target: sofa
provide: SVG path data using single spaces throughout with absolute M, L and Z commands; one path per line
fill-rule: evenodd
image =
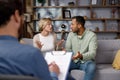
M 120 80 L 120 70 L 117 70 L 113 69 L 112 64 L 112 63 L 117 52 L 120 48 L 120 41 L 119 39 L 115 39 L 113 40 L 98 40 L 98 46 L 97 53 L 95 58 L 96 66 L 96 71 L 95 75 L 94 80 Z M 85 72 L 84 74 L 84 71 L 78 70 L 72 70 L 71 73 L 72 77 L 76 79 L 74 80 L 83 80 Z M 24 39 L 25 43 L 28 44 L 32 45 L 32 41 L 30 38 L 30 40 L 28 39 Z
M 96 65 L 97 63 L 96 67 L 96 71 L 95 75 L 94 80 L 120 80 L 120 70 L 117 70 L 113 69 L 112 64 L 113 61 L 116 54 L 118 50 L 119 48 L 120 50 L 120 40 L 116 40 L 118 39 L 114 40 L 98 40 L 98 46 L 97 53 L 95 59 Z M 82 71 L 78 70 L 73 70 L 71 73 L 72 77 L 73 77 L 77 80 L 83 80 L 84 74 L 86 74 Z

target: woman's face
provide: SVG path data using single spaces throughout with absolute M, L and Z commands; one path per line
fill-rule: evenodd
M 48 22 L 45 26 L 44 30 L 50 32 L 52 32 L 52 26 L 51 22 Z

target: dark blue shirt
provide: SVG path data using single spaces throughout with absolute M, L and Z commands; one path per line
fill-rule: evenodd
M 41 54 L 41 52 L 37 49 L 33 47 L 28 45 L 22 44 L 19 43 L 18 39 L 10 36 L 0 36 L 0 74 L 10 74 L 21 75 L 25 75 L 37 77 L 41 80 L 52 80 L 50 74 L 49 69 L 48 71 L 48 66 L 46 62 Z M 53 76 L 54 80 L 57 80 L 56 74 L 52 73 L 52 78 Z

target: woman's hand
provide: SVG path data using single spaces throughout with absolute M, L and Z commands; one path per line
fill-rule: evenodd
M 40 48 L 41 49 L 43 45 L 40 41 L 36 41 L 36 43 L 39 49 Z
M 59 41 L 58 41 L 56 45 L 56 50 L 63 49 L 62 45 L 64 41 L 64 39 L 63 39 Z
M 59 46 L 61 46 L 63 44 L 64 40 L 63 38 L 62 40 L 58 41 L 56 45 Z

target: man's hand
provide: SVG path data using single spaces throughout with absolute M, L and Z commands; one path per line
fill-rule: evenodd
M 73 56 L 72 59 L 73 60 L 80 58 L 81 60 L 83 58 L 82 54 L 80 54 L 79 50 L 76 54 L 76 55 Z
M 36 43 L 39 49 L 40 48 L 41 49 L 43 45 L 43 43 L 42 45 L 40 41 L 36 41 Z
M 55 72 L 58 76 L 60 73 L 60 71 L 58 66 L 55 62 L 51 62 L 53 63 L 49 64 L 49 68 L 50 72 Z

